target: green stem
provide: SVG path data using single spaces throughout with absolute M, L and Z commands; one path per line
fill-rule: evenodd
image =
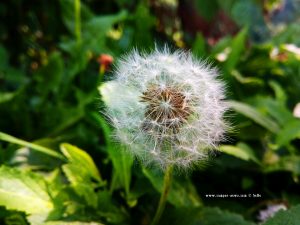
M 75 34 L 78 45 L 79 44 L 81 43 L 81 1 L 79 0 L 74 0 L 75 19 Z
M 160 219 L 165 208 L 167 197 L 170 190 L 172 177 L 173 168 L 172 166 L 168 166 L 165 173 L 164 178 L 163 190 L 162 191 L 159 203 L 156 213 L 152 222 L 151 225 L 157 225 Z

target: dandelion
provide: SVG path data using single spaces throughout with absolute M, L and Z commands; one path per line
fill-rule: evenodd
M 114 80 L 105 83 L 100 89 L 103 99 L 107 106 L 105 113 L 115 129 L 114 134 L 115 138 L 127 147 L 130 153 L 147 165 L 153 165 L 165 171 L 164 184 L 158 208 L 152 223 L 153 225 L 158 223 L 164 209 L 171 181 L 172 168 L 187 169 L 196 162 L 206 159 L 212 151 L 224 137 L 224 133 L 227 126 L 223 118 L 223 114 L 228 109 L 224 100 L 224 84 L 217 78 L 218 74 L 216 70 L 205 63 L 197 60 L 188 52 L 178 51 L 171 53 L 167 46 L 163 50 L 156 50 L 149 54 L 133 51 L 120 60 L 114 74 Z
M 180 168 L 188 168 L 197 161 L 207 158 L 212 149 L 215 149 L 224 136 L 226 125 L 223 119 L 223 114 L 227 108 L 224 100 L 224 86 L 222 82 L 216 79 L 218 75 L 217 70 L 209 66 L 204 62 L 200 62 L 193 58 L 190 53 L 179 51 L 172 53 L 166 48 L 161 51 L 157 50 L 150 54 L 141 54 L 136 51 L 131 52 L 120 61 L 116 71 L 114 80 L 106 83 L 101 89 L 102 95 L 107 106 L 106 113 L 115 129 L 115 136 L 117 140 L 126 145 L 131 153 L 148 165 L 154 165 L 164 169 L 171 165 Z

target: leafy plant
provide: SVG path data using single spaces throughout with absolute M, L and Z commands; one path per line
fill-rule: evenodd
M 173 49 L 192 50 L 195 58 L 204 59 L 218 67 L 223 81 L 227 84 L 226 90 L 230 111 L 227 116 L 234 128 L 228 132 L 227 137 L 208 162 L 196 165 L 192 173 L 175 174 L 160 224 L 198 224 L 209 225 L 230 224 L 247 225 L 254 224 L 277 225 L 298 223 L 300 198 L 298 193 L 300 168 L 299 140 L 300 136 L 299 107 L 300 85 L 299 22 L 299 7 L 297 1 L 266 1 L 244 0 L 182 1 L 104 0 L 100 2 L 94 0 L 20 1 L 4 1 L 0 3 L 0 164 L 0 224 L 10 225 L 45 224 L 151 224 L 163 186 L 163 175 L 155 168 L 144 167 L 130 155 L 123 151 L 124 146 L 113 141 L 111 128 L 106 118 L 100 112 L 113 94 L 109 88 L 99 97 L 99 88 L 103 89 L 111 79 L 116 60 L 134 48 L 144 51 L 152 50 L 155 45 L 159 48 L 166 43 Z M 257 221 L 259 213 L 270 204 L 284 204 L 287 209 L 278 212 L 264 222 Z M 253 195 L 258 193 L 261 197 L 224 197 L 230 194 Z M 219 194 L 223 197 L 210 197 Z

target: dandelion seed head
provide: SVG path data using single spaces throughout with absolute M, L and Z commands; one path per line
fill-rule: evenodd
M 131 153 L 148 165 L 154 164 L 163 169 L 170 164 L 180 168 L 187 168 L 194 163 L 204 159 L 217 147 L 219 142 L 223 140 L 227 125 L 223 118 L 223 114 L 227 109 L 224 92 L 224 83 L 217 79 L 218 71 L 204 62 L 194 59 L 189 52 L 178 51 L 171 53 L 166 47 L 162 50 L 156 50 L 149 54 L 143 54 L 134 50 L 120 60 L 115 72 L 114 80 L 105 83 L 100 89 L 104 101 L 107 107 L 105 112 L 115 129 L 114 135 L 117 140 L 126 145 Z

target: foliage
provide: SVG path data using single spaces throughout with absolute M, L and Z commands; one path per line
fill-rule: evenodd
M 176 1 L 111 0 L 95 1 L 62 0 L 52 1 L 13 0 L 0 2 L 0 164 L 0 224 L 37 224 L 149 224 L 152 220 L 162 187 L 162 174 L 155 168 L 144 168 L 119 145 L 114 142 L 111 136 L 111 128 L 101 113 L 105 101 L 109 100 L 109 91 L 100 96 L 98 88 L 112 78 L 110 61 L 106 61 L 108 54 L 114 61 L 134 47 L 147 51 L 156 45 L 162 46 L 166 43 L 174 48 L 190 49 L 197 58 L 208 58 L 209 62 L 218 67 L 227 86 L 227 97 L 232 110 L 227 117 L 235 127 L 228 132 L 228 138 L 210 160 L 195 167 L 191 174 L 178 173 L 174 177 L 166 209 L 160 224 L 201 224 L 205 225 L 234 224 L 243 225 L 258 224 L 257 216 L 260 210 L 270 204 L 285 203 L 289 209 L 280 212 L 264 223 L 265 225 L 296 224 L 299 220 L 299 197 L 300 154 L 299 150 L 300 120 L 296 116 L 296 106 L 299 102 L 300 86 L 299 12 L 299 2 L 291 0 L 282 1 L 276 0 L 261 1 L 250 0 Z M 259 197 L 208 197 L 217 194 L 261 195 Z
M 300 211 L 300 209 L 299 205 L 297 206 L 296 206 L 287 211 L 281 211 L 272 218 L 265 223 L 263 224 L 266 225 L 277 225 L 282 224 L 293 225 L 298 223 L 300 219 L 299 215 Z

